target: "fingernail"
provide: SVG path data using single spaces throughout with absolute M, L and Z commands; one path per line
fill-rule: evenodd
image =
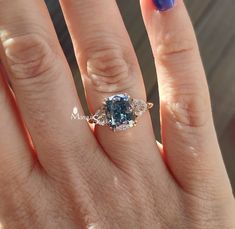
M 174 6 L 175 0 L 153 0 L 153 2 L 159 11 L 165 11 L 172 8 Z

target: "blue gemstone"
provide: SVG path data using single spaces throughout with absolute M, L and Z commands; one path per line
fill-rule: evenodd
M 173 7 L 174 5 L 175 0 L 153 0 L 153 2 L 156 6 L 159 11 L 165 11 Z
M 132 127 L 136 117 L 131 105 L 131 101 L 127 94 L 119 94 L 110 97 L 106 100 L 105 105 L 105 109 L 108 125 L 110 127 L 113 129 L 117 129 L 119 127 L 123 126 L 128 127 Z

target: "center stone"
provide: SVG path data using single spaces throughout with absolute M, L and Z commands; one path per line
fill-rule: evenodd
M 107 120 L 107 122 L 108 126 L 114 130 L 123 130 L 134 126 L 135 122 L 136 116 L 131 105 L 131 100 L 129 96 L 124 94 L 119 94 L 109 97 L 105 102 L 105 109 Z

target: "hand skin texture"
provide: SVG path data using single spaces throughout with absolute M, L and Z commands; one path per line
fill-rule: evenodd
M 77 107 L 81 114 L 82 109 L 69 68 L 58 41 L 50 18 L 43 0 L 0 0 L 1 63 L 0 98 L 1 115 L 0 120 L 0 228 L 19 229 L 75 229 L 208 229 L 235 229 L 235 212 L 234 199 L 217 140 L 212 117 L 209 94 L 205 75 L 193 29 L 182 0 L 176 1 L 173 8 L 164 12 L 158 11 L 151 0 L 140 0 L 143 16 L 155 59 L 159 85 L 162 139 L 162 144 L 156 143 L 148 111 L 139 120 L 137 127 L 121 132 L 112 132 L 108 127 L 96 127 L 93 131 L 86 121 L 72 121 L 70 118 L 73 107 Z M 134 51 L 118 10 L 115 0 L 59 0 L 70 32 L 86 93 L 88 104 L 91 114 L 100 107 L 104 98 L 117 93 L 128 93 L 131 97 L 145 100 L 146 96 L 141 73 Z

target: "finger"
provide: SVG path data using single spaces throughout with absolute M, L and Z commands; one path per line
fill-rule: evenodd
M 0 106 L 1 110 L 0 127 L 0 150 L 0 181 L 1 185 L 0 189 L 7 187 L 6 184 L 9 184 L 9 179 L 14 179 L 15 183 L 17 180 L 17 178 L 23 179 L 28 177 L 33 166 L 34 162 L 34 158 L 32 154 L 32 149 L 28 143 L 28 139 L 25 131 L 16 108 L 14 99 L 10 90 L 5 80 L 5 72 L 0 62 Z M 1 52 L 1 46 L 0 49 Z
M 158 77 L 161 106 L 161 116 L 163 149 L 166 154 L 167 162 L 174 175 L 182 187 L 186 190 L 192 192 L 205 192 L 205 187 L 214 192 L 214 188 L 224 190 L 224 186 L 229 187 L 226 173 L 221 156 L 214 128 L 211 110 L 209 94 L 205 75 L 196 40 L 191 23 L 182 0 L 178 0 L 175 5 L 171 10 L 164 12 L 158 11 L 151 0 L 142 0 L 141 4 L 143 15 L 151 43 L 155 59 Z M 171 5 L 173 1 L 156 1 L 159 8 L 165 10 Z
M 119 93 L 128 93 L 131 97 L 146 100 L 145 90 L 140 70 L 135 54 L 118 9 L 116 2 L 112 0 L 96 1 L 89 0 L 85 1 L 65 1 L 61 0 L 62 7 L 72 38 L 86 91 L 88 104 L 91 112 L 94 113 L 102 104 L 104 98 Z M 145 113 L 140 119 L 136 127 L 125 131 L 113 133 L 108 127 L 97 127 L 96 132 L 98 140 L 104 149 L 115 163 L 121 167 L 128 168 L 136 165 L 138 161 L 150 161 L 156 163 L 161 164 L 160 156 L 156 154 L 156 146 L 149 113 Z M 158 165 L 161 171 L 162 166 Z
M 85 161 L 88 156 L 90 161 L 91 154 L 83 154 L 84 150 L 88 152 L 94 152 L 95 142 L 86 121 L 72 121 L 71 118 L 73 107 L 77 107 L 81 115 L 82 109 L 78 99 L 70 71 L 57 39 L 44 2 L 40 0 L 33 1 L 21 0 L 15 1 L 0 1 L 0 22 L 1 38 L 5 54 L 7 68 L 12 86 L 16 95 L 17 102 L 36 149 L 40 162 L 46 169 L 51 170 L 56 168 L 56 172 L 61 167 L 61 163 L 67 163 L 72 160 L 73 164 L 81 163 L 81 156 Z

